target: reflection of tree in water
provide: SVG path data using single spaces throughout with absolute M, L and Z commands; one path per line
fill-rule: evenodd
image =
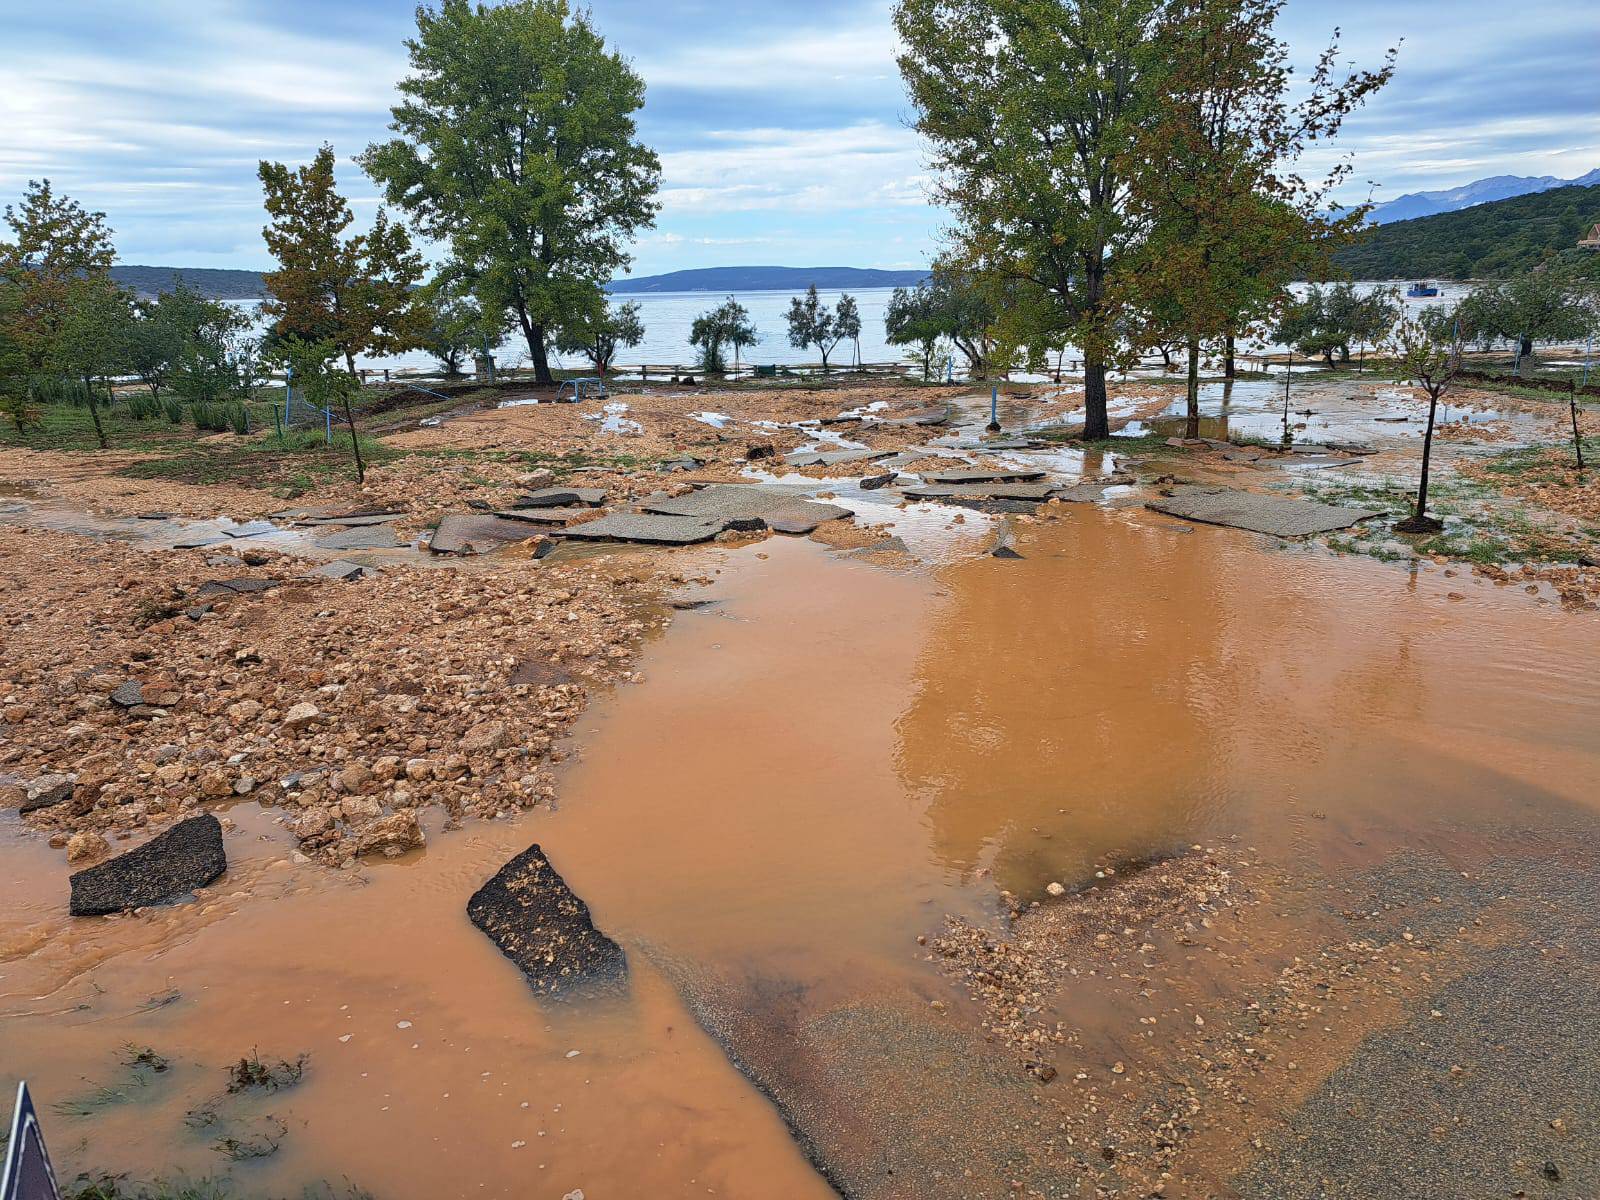
M 1086 510 L 1053 527 L 1027 548 L 1025 562 L 980 561 L 956 566 L 946 578 L 951 595 L 917 667 L 917 692 L 899 723 L 899 767 L 906 789 L 926 804 L 934 848 L 943 863 L 959 871 L 992 864 L 1002 885 L 1031 893 L 1049 879 L 1077 877 L 1097 856 L 1151 854 L 1194 840 L 1228 799 L 1224 766 L 1231 752 L 1232 732 L 1211 726 L 1239 707 L 1240 692 L 1250 688 L 1254 671 L 1226 614 L 1249 602 L 1230 555 L 1211 545 L 1197 549 L 1195 535 Z

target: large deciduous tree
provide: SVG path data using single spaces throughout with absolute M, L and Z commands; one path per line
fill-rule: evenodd
M 1284 0 L 1168 0 L 1157 28 L 1153 77 L 1160 79 L 1157 93 L 1124 168 L 1129 180 L 1129 215 L 1142 237 L 1118 283 L 1125 303 L 1143 329 L 1138 340 L 1160 344 L 1176 339 L 1186 348 L 1187 406 L 1192 437 L 1198 425 L 1198 365 L 1203 341 L 1227 345 L 1273 309 L 1291 279 L 1326 277 L 1330 250 L 1352 239 L 1366 218 L 1367 206 L 1331 212 L 1328 196 L 1350 171 L 1347 161 L 1338 161 L 1321 181 L 1309 182 L 1296 169 L 1309 148 L 1336 136 L 1346 115 L 1385 83 L 1394 71 L 1392 50 L 1377 70 L 1340 72 L 1338 31 L 1314 67 L 1304 94 L 1292 100 L 1287 45 L 1272 31 Z
M 421 345 L 429 316 L 415 293 L 425 268 L 404 227 L 390 220 L 381 207 L 367 232 L 348 233 L 354 218 L 347 201 L 337 191 L 333 148 L 324 144 L 310 163 L 293 170 L 284 164 L 262 161 L 258 169 L 270 222 L 262 234 L 279 267 L 264 277 L 271 299 L 263 306 L 277 337 L 312 344 L 326 341 L 353 376 L 357 354 L 394 354 Z
M 1086 438 L 1108 437 L 1106 372 L 1118 352 L 1121 292 L 1111 285 L 1138 232 L 1130 218 L 1127 164 L 1143 123 L 1150 119 L 1159 63 L 1155 40 L 1163 9 L 1162 0 L 899 0 L 894 21 L 906 48 L 898 61 L 918 113 L 917 127 L 932 143 L 938 176 L 937 195 L 956 215 L 953 250 L 959 262 L 984 281 L 1010 285 L 1009 301 L 999 314 L 1008 344 L 1028 347 L 1032 355 L 1068 340 L 1082 348 L 1085 362 Z
M 512 311 L 525 337 L 539 383 L 552 382 L 546 348 L 550 332 L 575 314 L 598 312 L 602 285 L 631 262 L 623 244 L 654 221 L 660 161 L 637 137 L 635 114 L 643 105 L 644 82 L 621 56 L 608 50 L 585 12 L 572 12 L 565 0 L 516 0 L 493 6 L 445 0 L 438 7 L 417 9 L 418 36 L 408 41 L 412 72 L 397 85 L 406 99 L 392 109 L 394 140 L 370 147 L 362 159 L 366 168 L 425 233 L 447 246 L 446 273 L 467 285 L 486 307 Z
M 1459 312 L 1465 337 L 1487 346 L 1500 339 L 1516 344 L 1519 359 L 1531 357 L 1536 343 L 1586 337 L 1596 329 L 1596 299 L 1594 285 L 1571 270 L 1556 266 L 1545 266 L 1505 280 L 1476 286 L 1461 303 Z

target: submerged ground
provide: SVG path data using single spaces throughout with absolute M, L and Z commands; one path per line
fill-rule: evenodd
M 224 1181 L 234 1195 L 797 1196 L 1591 1196 L 1600 1191 L 1600 846 L 1596 484 L 1564 465 L 1559 406 L 1518 392 L 1459 394 L 1438 447 L 1444 534 L 1420 541 L 1389 530 L 1415 480 L 1422 403 L 1412 391 L 1364 376 L 1308 376 L 1292 385 L 1286 455 L 1281 379 L 1207 386 L 1201 439 L 1191 441 L 1161 380 L 1125 382 L 1110 444 L 1076 444 L 1072 388 L 1007 388 L 999 437 L 982 440 L 989 395 L 896 387 L 661 391 L 616 397 L 613 409 L 470 403 L 372 420 L 383 463 L 364 489 L 330 475 L 298 480 L 236 440 L 118 453 L 2 450 L 0 861 L 11 882 L 0 924 L 0 1086 L 29 1079 L 62 1177 Z M 699 482 L 756 481 L 851 510 L 805 538 L 738 529 L 683 549 L 512 542 L 481 556 L 443 558 L 407 543 L 474 499 L 501 510 L 548 471 L 562 485 L 606 488 L 606 509 Z M 627 990 L 604 999 L 548 1005 L 465 917 L 466 897 L 534 841 L 630 958 Z M 67 875 L 199 810 L 225 816 L 228 873 L 190 901 L 102 919 L 67 916 Z M 1385 514 L 1324 535 L 1285 539 L 1153 512 L 1188 485 L 1321 500 Z M 947 469 L 1045 475 L 1066 499 L 918 501 L 903 490 Z M 396 545 L 363 549 L 294 522 L 296 512 L 382 509 Z M 328 560 L 376 567 L 366 578 L 303 577 Z M 30 808 L 58 773 L 64 798 Z M 845 460 L 798 466 L 810 448 Z

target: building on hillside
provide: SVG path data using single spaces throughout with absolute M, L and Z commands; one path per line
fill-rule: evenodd
M 1579 248 L 1595 250 L 1600 250 L 1600 222 L 1596 222 L 1592 227 L 1588 235 L 1577 242 Z

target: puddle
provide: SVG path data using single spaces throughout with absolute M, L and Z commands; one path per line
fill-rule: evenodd
M 613 401 L 604 405 L 601 413 L 584 413 L 582 419 L 599 421 L 601 432 L 617 434 L 643 433 L 643 425 L 625 415 L 629 410 L 629 404 L 619 401 Z

